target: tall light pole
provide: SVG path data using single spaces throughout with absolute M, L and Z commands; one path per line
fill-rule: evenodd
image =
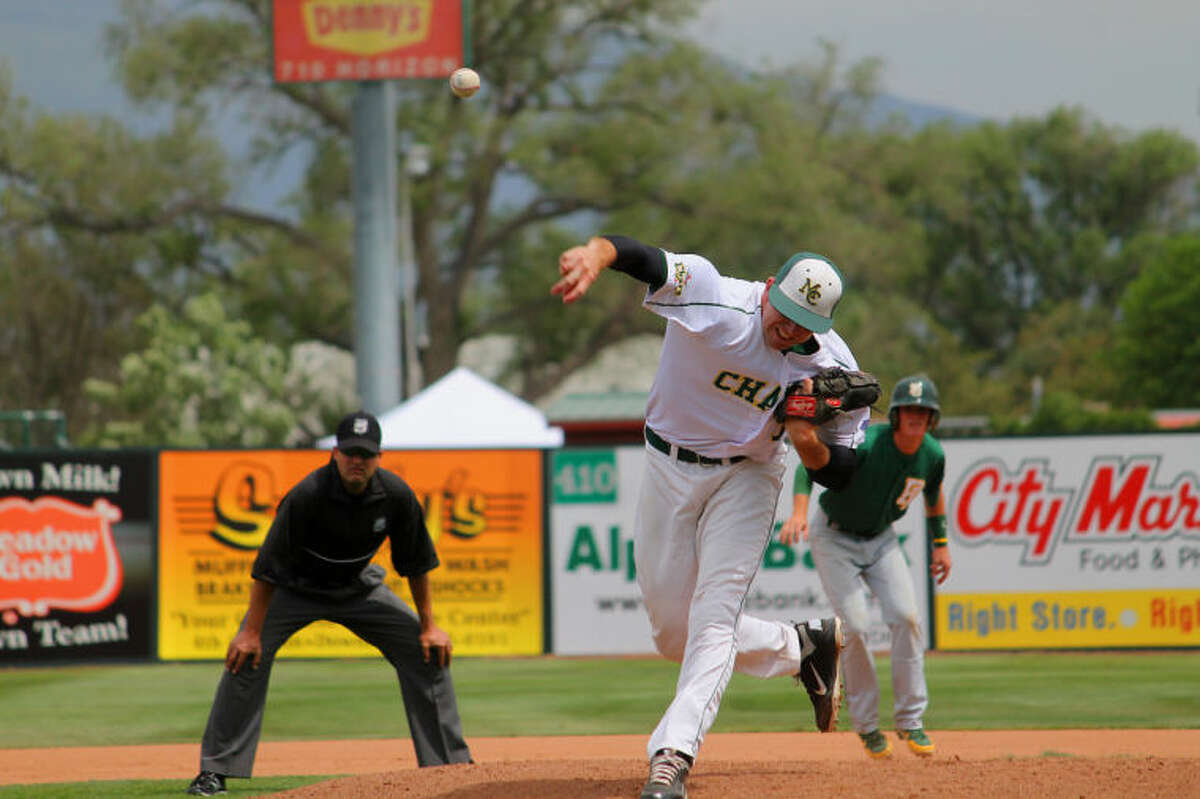
M 394 95 L 389 81 L 361 81 L 358 85 L 352 108 L 353 163 L 352 190 L 355 221 L 355 348 L 358 392 L 364 409 L 377 415 L 399 404 L 402 368 L 399 340 L 399 312 L 396 290 L 396 149 Z
M 412 180 L 428 173 L 430 165 L 428 145 L 413 142 L 410 133 L 406 131 L 399 134 L 403 156 L 403 167 L 400 172 L 399 193 L 400 273 L 397 282 L 401 293 L 400 302 L 403 308 L 403 342 L 405 369 L 402 375 L 403 385 L 403 394 L 406 399 L 417 393 L 422 388 L 423 376 L 419 358 L 419 338 L 416 301 L 417 265 L 413 235 L 412 201 Z
M 351 123 L 354 154 L 352 188 L 355 225 L 354 339 L 358 391 L 363 408 L 376 414 L 397 405 L 405 382 L 414 388 L 420 380 L 419 371 L 409 379 L 410 369 L 415 369 L 418 328 L 415 312 L 410 202 L 408 188 L 410 154 L 416 154 L 411 163 L 414 169 L 424 162 L 417 147 L 405 147 L 405 183 L 402 196 L 398 196 L 395 103 L 391 80 L 443 79 L 470 62 L 471 0 L 425 0 L 405 6 L 405 19 L 414 25 L 393 26 L 370 14 L 351 20 L 350 32 L 340 14 L 332 25 L 314 24 L 312 4 L 294 0 L 271 0 L 273 78 L 278 84 L 357 80 Z M 404 202 L 403 238 L 397 241 L 397 200 Z M 405 248 L 405 275 L 396 275 L 397 244 Z M 409 332 L 401 350 L 400 305 L 407 307 L 406 322 Z

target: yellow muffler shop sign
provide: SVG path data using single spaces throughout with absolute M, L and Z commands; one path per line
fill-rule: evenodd
M 384 451 L 382 466 L 398 473 L 412 488 L 424 508 L 426 524 L 442 564 L 429 574 L 436 616 L 453 639 L 456 654 L 476 655 L 541 654 L 543 647 L 543 487 L 541 451 Z M 163 659 L 221 659 L 248 606 L 253 562 L 272 524 L 280 500 L 293 485 L 329 460 L 329 452 L 314 450 L 263 450 L 259 451 L 166 451 L 159 453 L 158 630 L 159 657 Z M 281 650 L 281 657 L 349 657 L 374 655 L 377 651 L 345 629 L 330 622 L 318 622 L 300 631 Z M 394 573 L 386 542 L 374 560 L 386 569 L 388 585 L 406 601 L 411 601 L 407 581 Z

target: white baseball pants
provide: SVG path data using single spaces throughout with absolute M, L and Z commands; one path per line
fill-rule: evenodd
M 799 639 L 792 625 L 743 615 L 744 601 L 770 538 L 784 470 L 784 462 L 759 463 L 747 460 L 731 465 L 704 465 L 679 462 L 647 444 L 646 473 L 639 500 L 634 546 L 637 578 L 649 616 L 655 645 L 662 655 L 681 664 L 675 696 L 647 744 L 648 757 L 661 748 L 672 748 L 694 757 L 717 714 L 721 698 L 734 670 L 762 677 L 797 674 L 801 658 Z

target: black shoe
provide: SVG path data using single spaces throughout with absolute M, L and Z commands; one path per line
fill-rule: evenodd
M 824 733 L 835 730 L 841 695 L 840 652 L 843 645 L 842 621 L 835 617 L 816 621 L 794 624 L 800 640 L 802 661 L 800 670 L 795 677 L 804 684 L 814 708 L 817 729 Z
M 687 755 L 672 749 L 660 749 L 651 759 L 649 777 L 640 794 L 640 799 L 686 799 L 687 793 L 684 783 L 693 760 Z
M 227 793 L 224 776 L 211 771 L 201 771 L 191 783 L 186 791 L 187 795 L 204 796 L 211 796 Z

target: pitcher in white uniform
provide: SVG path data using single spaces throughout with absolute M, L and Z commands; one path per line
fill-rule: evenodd
M 553 292 L 568 304 L 580 300 L 603 270 L 610 267 L 649 284 L 643 306 L 668 320 L 660 361 L 646 412 L 646 475 L 638 506 L 634 535 L 637 578 L 659 653 L 681 664 L 675 697 L 648 741 L 650 772 L 641 799 L 684 799 L 688 774 L 734 670 L 762 677 L 795 676 L 805 684 L 821 731 L 834 730 L 840 698 L 841 620 L 818 619 L 792 624 L 758 619 L 743 613 L 744 602 L 770 538 L 785 469 L 784 428 L 771 413 L 789 385 L 829 366 L 858 369 L 854 356 L 832 327 L 834 310 L 842 295 L 843 277 L 831 260 L 813 253 L 796 253 L 765 283 L 724 277 L 704 256 L 672 253 L 623 236 L 600 236 L 562 252 Z M 820 427 L 789 418 L 785 428 L 816 483 L 839 485 L 854 467 L 854 451 L 868 422 L 868 409 L 840 415 Z

